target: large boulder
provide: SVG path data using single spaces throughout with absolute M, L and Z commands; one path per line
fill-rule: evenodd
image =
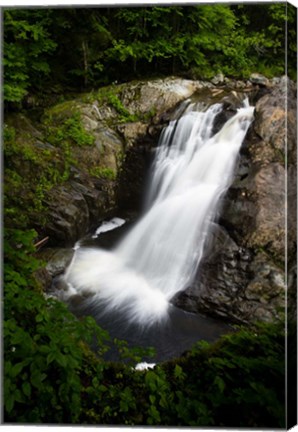
M 267 79 L 264 75 L 257 73 L 252 73 L 249 79 L 252 84 L 255 84 L 263 86 L 268 86 L 270 82 L 268 78 Z
M 262 251 L 257 252 L 252 250 L 239 247 L 232 239 L 224 228 L 214 225 L 212 244 L 206 254 L 204 261 L 200 267 L 197 277 L 192 286 L 178 296 L 175 303 L 195 313 L 199 310 L 211 315 L 239 323 L 255 320 L 271 320 L 278 316 L 278 306 L 282 306 L 284 300 L 285 284 L 284 276 L 280 268 L 273 263 L 268 255 Z
M 77 181 L 72 180 L 62 185 L 55 186 L 47 195 L 46 201 L 47 209 L 47 220 L 43 228 L 44 235 L 49 236 L 51 245 L 62 246 L 73 246 L 76 241 L 87 233 L 92 226 L 97 224 L 99 220 L 103 219 L 115 209 L 114 182 L 101 181 L 86 177 L 78 176 Z
M 132 83 L 124 86 L 123 87 L 120 94 L 121 100 L 123 104 L 132 114 L 147 115 L 151 112 L 157 119 L 159 117 L 182 101 L 188 98 L 198 90 L 207 87 L 214 87 L 211 83 L 206 82 L 189 80 L 175 77 L 170 77 L 165 79 L 158 79 L 150 81 Z

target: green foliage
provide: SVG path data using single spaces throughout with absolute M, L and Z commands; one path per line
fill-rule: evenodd
M 241 5 L 235 6 L 235 12 L 238 19 L 239 28 L 235 36 L 237 37 L 235 47 L 240 44 L 239 54 L 249 60 L 248 71 L 255 70 L 269 77 L 282 75 L 286 73 L 286 42 L 288 42 L 289 49 L 287 53 L 288 57 L 288 72 L 292 78 L 296 80 L 296 74 L 293 73 L 296 68 L 297 49 L 296 16 L 294 8 L 286 3 L 277 3 L 268 5 Z M 286 26 L 287 28 L 287 40 L 286 37 Z
M 122 8 L 117 11 L 116 17 L 126 28 L 126 40 L 123 39 L 123 34 L 119 34 L 120 38 L 115 37 L 113 41 L 113 47 L 107 50 L 108 58 L 112 60 L 119 59 L 122 63 L 132 64 L 135 74 L 137 70 L 137 64 L 140 63 L 142 71 L 151 64 L 163 68 L 165 64 L 169 72 L 175 72 L 179 70 L 186 70 L 190 67 L 199 66 L 210 72 L 216 56 L 212 56 L 213 52 L 217 55 L 229 41 L 229 35 L 235 24 L 235 18 L 233 13 L 228 7 L 221 5 L 184 7 L 172 7 L 128 8 Z
M 7 157 L 8 156 L 12 156 L 17 153 L 18 149 L 15 143 L 15 137 L 16 135 L 15 128 L 6 124 L 4 124 L 3 133 L 3 141 L 4 151 Z
M 109 92 L 107 97 L 108 101 L 109 104 L 113 106 L 119 115 L 119 121 L 120 123 L 125 122 L 133 122 L 138 120 L 137 116 L 135 115 L 130 114 L 128 110 L 124 107 L 121 101 L 117 95 L 111 92 Z
M 79 113 L 75 113 L 73 116 L 66 120 L 63 125 L 61 130 L 63 135 L 69 138 L 77 145 L 81 147 L 93 145 L 94 141 L 94 136 L 88 133 L 83 127 L 81 122 L 81 118 Z
M 33 258 L 35 231 L 7 230 L 4 239 L 5 264 L 4 295 L 4 405 L 5 421 L 17 423 L 51 423 L 119 425 L 182 426 L 199 426 L 281 428 L 285 427 L 284 386 L 285 382 L 284 343 L 284 323 L 258 325 L 250 329 L 244 328 L 223 337 L 216 344 L 198 343 L 187 353 L 178 359 L 159 364 L 152 370 L 134 371 L 135 364 L 154 352 L 128 347 L 125 341 L 114 341 L 118 349 L 122 363 L 108 363 L 103 357 L 109 348 L 109 335 L 99 327 L 91 317 L 77 320 L 60 301 L 42 296 L 34 275 L 42 263 Z M 96 340 L 97 351 L 95 356 L 87 347 Z
M 53 53 L 57 45 L 52 39 L 49 32 L 49 27 L 53 11 L 48 9 L 25 10 L 17 9 L 8 9 L 4 11 L 4 32 L 5 36 L 4 45 L 4 100 L 8 102 L 20 102 L 27 93 L 29 86 L 37 87 L 42 84 L 42 79 L 50 73 L 50 66 L 48 60 L 48 56 Z
M 119 92 L 121 91 L 121 86 L 109 85 L 111 86 L 105 86 L 100 88 L 97 92 L 89 94 L 84 97 L 84 101 L 91 103 L 97 100 L 101 103 L 107 104 L 114 108 L 118 115 L 116 120 L 120 123 L 134 122 L 140 120 L 141 116 L 135 114 L 131 114 L 125 107 L 122 102 L 119 96 Z
M 78 162 L 74 154 L 73 149 L 76 147 L 84 147 L 93 145 L 95 139 L 93 135 L 87 132 L 83 126 L 79 112 L 75 112 L 69 117 L 68 117 L 61 122 L 57 122 L 53 121 L 52 115 L 46 118 L 44 122 L 46 126 L 45 131 L 45 137 L 50 143 L 62 151 L 63 163 L 64 166 L 62 174 L 57 179 L 59 184 L 69 179 L 71 166 L 75 166 Z
M 95 177 L 103 178 L 111 180 L 115 180 L 116 178 L 116 174 L 114 170 L 110 168 L 104 167 L 96 167 L 98 166 L 91 168 L 90 167 L 89 174 Z
M 4 213 L 6 226 L 24 228 L 30 224 L 33 225 L 34 221 L 41 225 L 45 222 L 46 212 L 43 204 L 47 191 L 51 190 L 55 185 L 63 182 L 64 161 L 60 154 L 48 149 L 36 146 L 31 136 L 23 131 L 17 134 L 14 128 L 5 124 L 3 137 L 4 145 L 4 162 L 5 166 L 4 175 Z
M 56 88 L 91 89 L 117 80 L 121 82 L 143 76 L 170 74 L 194 74 L 200 78 L 210 78 L 220 71 L 232 77 L 246 77 L 257 71 L 270 76 L 285 74 L 285 49 L 288 42 L 288 73 L 295 79 L 297 49 L 295 8 L 285 3 L 268 4 L 226 5 L 222 4 L 182 6 L 158 6 L 105 8 L 36 9 L 6 9 L 4 13 L 4 95 L 5 101 L 12 103 L 22 102 L 27 93 L 48 92 Z M 111 103 L 124 119 L 129 115 L 112 95 Z M 286 25 L 288 30 L 286 42 L 285 35 Z
M 108 335 L 95 324 L 94 320 L 89 317 L 84 320 L 79 321 L 71 314 L 63 304 L 51 298 L 45 298 L 38 290 L 34 274 L 41 264 L 31 256 L 34 251 L 33 241 L 36 236 L 35 231 L 6 230 L 4 248 L 6 258 L 5 265 L 4 293 L 5 297 L 3 334 L 4 338 L 4 377 L 5 421 L 32 423 L 45 422 L 49 423 L 66 422 L 76 422 L 80 416 L 82 383 L 80 375 L 88 350 L 87 346 L 96 336 L 100 350 L 99 355 L 105 350 L 105 343 L 108 339 Z
M 235 333 L 225 336 L 217 344 L 199 343 L 189 352 L 181 358 L 158 365 L 153 370 L 133 372 L 130 365 L 116 363 L 101 370 L 101 379 L 94 378 L 87 389 L 84 407 L 83 423 L 92 424 L 113 424 L 162 426 L 225 427 L 271 427 L 282 428 L 285 424 L 284 387 L 284 328 L 282 323 L 261 324 L 250 330 L 241 328 Z
M 94 143 L 94 136 L 86 131 L 82 123 L 81 116 L 79 112 L 74 112 L 68 117 L 62 121 L 54 121 L 53 117 L 51 113 L 46 118 L 44 122 L 46 125 L 46 136 L 50 143 L 54 145 L 59 147 L 63 146 L 65 142 L 74 145 L 81 147 L 88 146 L 92 146 Z
M 56 125 L 51 118 L 45 119 L 44 136 L 38 138 L 51 145 L 46 144 L 38 145 L 35 138 L 30 131 L 26 132 L 26 123 L 20 125 L 17 131 L 11 126 L 5 124 L 3 132 L 5 169 L 4 174 L 4 205 L 5 223 L 10 227 L 20 227 L 24 228 L 29 225 L 39 227 L 45 223 L 47 218 L 46 205 L 47 193 L 55 186 L 61 184 L 69 179 L 72 166 L 76 165 L 78 161 L 75 155 L 75 149 L 93 145 L 94 137 L 85 130 L 78 113 L 74 113 Z M 112 179 L 116 175 L 103 167 L 101 173 L 103 177 Z

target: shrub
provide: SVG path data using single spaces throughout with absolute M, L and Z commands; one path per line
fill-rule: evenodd
M 81 416 L 81 395 L 83 384 L 81 380 L 81 374 L 84 369 L 83 365 L 88 355 L 88 346 L 96 335 L 100 355 L 105 349 L 105 342 L 108 338 L 107 334 L 97 326 L 92 318 L 88 317 L 80 322 L 69 312 L 64 304 L 52 298 L 45 298 L 39 289 L 34 273 L 42 264 L 31 256 L 34 251 L 33 242 L 36 235 L 35 231 L 6 230 L 5 241 L 4 245 L 6 258 L 5 267 L 4 291 L 5 297 L 3 333 L 4 337 L 4 406 L 6 422 L 28 423 L 76 423 Z
M 133 366 L 149 353 L 139 349 L 130 349 L 124 341 L 114 341 L 124 362 L 111 363 L 104 360 L 104 354 L 108 349 L 109 335 L 90 317 L 78 320 L 67 309 L 65 305 L 52 298 L 47 298 L 42 294 L 33 274 L 42 264 L 32 256 L 34 251 L 33 242 L 36 235 L 35 231 L 6 230 L 4 246 L 5 251 L 4 308 L 4 422 L 25 423 L 114 424 L 127 425 L 201 426 L 244 427 L 285 427 L 284 412 L 284 328 L 282 323 L 256 325 L 253 329 L 244 328 L 223 337 L 216 344 L 198 343 L 187 353 L 180 358 L 157 365 L 154 369 L 146 371 L 135 371 Z M 95 337 L 97 350 L 95 354 L 90 351 L 90 344 L 94 345 Z

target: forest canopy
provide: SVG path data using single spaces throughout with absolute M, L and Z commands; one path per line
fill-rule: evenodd
M 45 8 L 28 9 L 6 8 L 4 12 L 4 99 L 6 103 L 21 103 L 27 95 L 34 94 L 61 93 L 67 91 L 82 91 L 117 81 L 122 82 L 141 77 L 151 77 L 175 74 L 196 79 L 208 79 L 220 72 L 232 78 L 246 78 L 253 72 L 260 72 L 270 77 L 287 73 L 295 79 L 296 61 L 296 17 L 295 8 L 285 3 L 261 4 L 236 4 L 232 5 L 218 4 L 186 6 L 169 6 L 74 8 L 51 9 Z M 288 29 L 288 71 L 285 70 L 286 42 L 286 24 Z

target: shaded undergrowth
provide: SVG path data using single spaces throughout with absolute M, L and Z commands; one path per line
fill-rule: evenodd
M 214 344 L 203 342 L 197 344 L 182 357 L 157 365 L 153 370 L 137 371 L 133 368 L 142 358 L 144 353 L 138 349 L 128 349 L 125 342 L 117 342 L 119 352 L 124 361 L 116 363 L 103 361 L 103 355 L 108 348 L 109 336 L 91 317 L 77 320 L 67 309 L 65 305 L 52 298 L 45 298 L 35 276 L 42 263 L 33 257 L 35 232 L 7 229 L 5 234 L 4 337 L 4 421 L 10 423 L 57 423 L 80 424 L 192 426 L 259 427 L 285 427 L 285 399 L 284 326 L 282 322 L 255 325 L 250 328 L 240 328 L 237 332 L 224 336 Z M 92 352 L 88 346 L 97 337 L 98 352 Z

